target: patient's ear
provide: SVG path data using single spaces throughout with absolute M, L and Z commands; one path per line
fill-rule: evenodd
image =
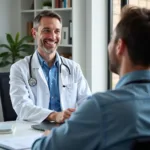
M 36 37 L 36 30 L 37 29 L 33 28 L 31 30 L 32 35 L 35 40 Z
M 116 49 L 118 50 L 116 52 L 118 56 L 119 54 L 120 56 L 124 54 L 126 46 L 124 40 L 120 39 L 119 39 L 117 43 Z

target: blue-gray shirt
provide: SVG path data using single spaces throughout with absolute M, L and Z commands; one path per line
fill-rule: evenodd
M 46 61 L 41 57 L 39 53 L 37 53 L 39 61 L 43 70 L 45 76 L 47 81 L 50 93 L 50 96 L 49 109 L 54 110 L 58 112 L 62 111 L 61 110 L 60 100 L 59 85 L 59 60 L 57 52 L 56 54 L 56 58 L 54 64 L 53 63 L 52 67 L 49 67 Z
M 115 90 L 110 90 L 106 92 L 102 93 L 97 93 L 92 96 L 91 99 L 82 104 L 72 116 L 64 124 L 57 128 L 53 129 L 48 137 L 44 137 L 37 140 L 33 145 L 32 149 L 35 150 L 83 150 L 130 150 L 130 147 L 134 140 L 143 136 L 150 136 L 150 83 L 131 83 L 126 85 L 126 83 L 136 80 L 141 80 L 145 79 L 150 80 L 150 71 L 134 71 L 136 72 L 129 73 L 122 77 L 118 83 Z

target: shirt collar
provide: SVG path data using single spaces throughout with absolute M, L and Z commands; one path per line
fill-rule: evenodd
M 133 81 L 140 80 L 144 80 L 145 79 L 150 80 L 150 71 L 146 70 L 139 70 L 141 71 L 136 71 L 128 73 L 122 77 L 120 79 L 115 88 L 117 89 L 121 87 L 127 83 Z
M 47 62 L 42 58 L 38 51 L 37 50 L 37 55 L 41 66 L 43 67 L 44 65 L 48 66 Z M 56 56 L 53 66 L 59 67 L 58 66 L 59 62 L 58 64 L 59 60 L 59 57 L 57 52 L 56 51 Z

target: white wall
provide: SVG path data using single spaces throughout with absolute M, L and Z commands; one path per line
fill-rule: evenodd
M 73 19 L 73 51 L 72 49 L 73 55 L 73 60 L 80 64 L 82 71 L 86 78 L 86 0 L 73 0 L 73 11 L 72 15 Z
M 6 43 L 6 33 L 10 33 L 14 36 L 16 33 L 16 32 L 20 31 L 19 18 L 19 0 L 0 0 L 0 44 Z M 0 72 L 7 72 L 9 67 L 9 66 L 5 68 L 0 68 Z M 1 51 L 4 49 L 0 48 L 0 52 Z
M 107 20 L 107 1 L 105 0 L 87 0 L 86 3 L 86 49 L 86 77 L 91 89 L 92 93 L 98 92 L 102 92 L 106 90 L 107 90 L 107 44 L 107 25 L 108 27 Z
M 0 44 L 6 43 L 6 33 L 10 33 L 15 36 L 16 32 L 20 31 L 19 18 L 19 0 L 0 0 Z M 0 121 L 4 120 L 3 119 L 2 114 L 1 102 L 0 104 Z M 9 67 L 5 68 L 0 68 L 0 72 L 7 72 Z M 1 47 L 0 50 L 1 51 L 2 51 Z

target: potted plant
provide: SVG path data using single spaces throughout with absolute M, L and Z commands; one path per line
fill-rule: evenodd
M 34 39 L 30 36 L 25 36 L 21 39 L 20 40 L 20 36 L 19 32 L 18 32 L 15 37 L 15 38 L 14 40 L 12 36 L 10 35 L 12 34 L 6 33 L 6 37 L 8 44 L 0 44 L 1 49 L 2 47 L 5 48 L 5 51 L 1 52 L 0 55 L 0 67 L 4 67 L 11 64 L 15 63 L 18 59 L 23 58 L 26 56 L 24 55 L 29 55 L 34 52 L 33 51 L 32 49 L 31 51 L 31 46 L 28 44 L 26 43 L 28 42 Z
M 52 2 L 49 0 L 45 0 L 47 1 L 44 1 L 42 5 L 43 5 L 43 9 L 47 9 L 52 8 Z

